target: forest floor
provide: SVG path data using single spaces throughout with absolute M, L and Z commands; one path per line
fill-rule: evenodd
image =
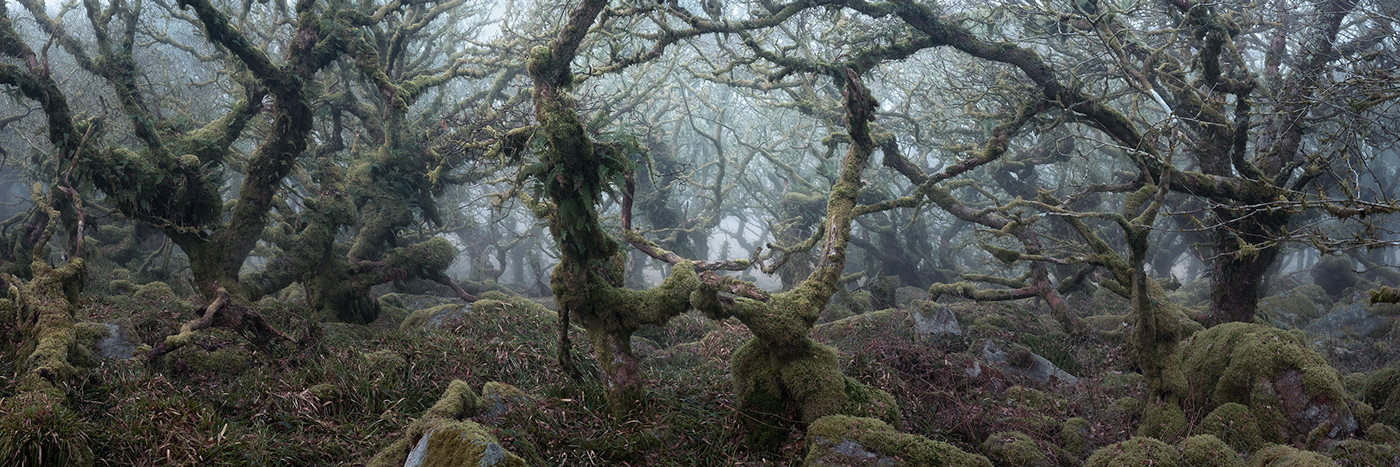
M 575 381 L 561 372 L 555 359 L 556 319 L 548 300 L 489 293 L 473 307 L 433 296 L 388 294 L 381 318 L 368 326 L 310 323 L 295 291 L 259 302 L 258 310 L 272 325 L 297 338 L 259 346 L 234 333 L 218 330 L 204 333 L 197 342 L 157 361 L 96 357 L 76 389 L 77 423 L 100 465 L 361 465 L 403 434 L 405 427 L 436 401 L 453 379 L 479 389 L 491 381 L 509 384 L 529 394 L 529 401 L 477 417 L 509 450 L 535 465 L 795 465 L 808 453 L 803 433 L 796 431 L 776 453 L 747 451 L 728 376 L 730 354 L 750 336 L 738 322 L 713 322 L 693 313 L 676 318 L 664 328 L 646 327 L 633 340 L 648 380 L 646 410 L 637 420 L 614 424 L 607 411 L 585 334 L 575 330 L 575 357 L 586 375 Z M 902 293 L 899 308 L 873 311 L 834 306 L 814 332 L 818 339 L 839 349 L 845 374 L 893 394 L 901 406 L 905 431 L 952 444 L 970 453 L 986 453 L 995 434 L 1025 433 L 1050 465 L 1081 465 L 1094 449 L 1129 439 L 1141 416 L 1142 376 L 1134 372 L 1121 339 L 1127 303 L 1104 292 L 1070 297 L 1073 305 L 1099 326 L 1086 335 L 1070 336 L 1036 302 L 946 304 L 960 323 L 961 335 L 924 336 L 914 324 L 912 293 Z M 78 321 L 111 324 L 139 345 L 157 342 L 195 314 L 197 305 L 159 292 L 85 299 Z M 1321 340 L 1315 345 L 1343 374 L 1371 372 L 1394 361 L 1390 315 L 1382 331 L 1346 339 Z M 1038 355 L 1068 374 L 1042 383 L 1015 367 Z M 0 380 L 0 398 L 12 395 L 14 383 Z M 1003 363 L 988 361 L 998 350 L 1008 356 Z M 2 361 L 14 365 L 11 347 Z

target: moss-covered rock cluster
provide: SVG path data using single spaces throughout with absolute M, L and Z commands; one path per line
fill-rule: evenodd
M 1242 323 L 1226 323 L 1196 334 L 1183 345 L 1182 367 L 1191 386 L 1200 390 L 1193 392 L 1192 405 L 1208 411 L 1233 403 L 1248 408 L 1264 442 L 1307 444 L 1323 438 L 1338 439 L 1349 437 L 1368 424 L 1373 415 L 1371 407 L 1347 392 L 1342 384 L 1340 376 L 1321 355 L 1309 349 L 1299 334 L 1264 325 Z M 1222 414 L 1214 418 L 1236 417 L 1241 424 L 1251 421 L 1240 414 Z M 1233 406 L 1226 410 L 1239 412 L 1242 408 Z M 1237 440 L 1247 446 L 1253 440 Z
M 921 436 L 900 432 L 882 421 L 876 419 L 838 415 L 833 415 L 818 419 L 809 426 L 807 435 L 810 440 L 809 450 L 805 461 L 808 466 L 890 465 L 947 466 L 981 466 L 990 467 L 994 465 L 986 457 L 965 452 L 950 444 L 930 440 Z

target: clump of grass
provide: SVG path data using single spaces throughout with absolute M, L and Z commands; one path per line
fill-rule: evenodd
M 0 407 L 0 464 L 11 466 L 90 465 L 93 460 L 93 454 L 89 446 L 84 424 L 79 416 L 67 408 L 64 402 L 39 393 L 26 393 L 5 401 Z

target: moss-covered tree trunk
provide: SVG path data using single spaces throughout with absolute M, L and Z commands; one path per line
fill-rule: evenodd
M 897 425 L 899 413 L 892 398 L 882 391 L 874 390 L 840 373 L 835 350 L 811 339 L 809 334 L 819 315 L 836 291 L 846 262 L 846 254 L 863 171 L 874 148 L 868 127 L 876 105 L 854 71 L 846 69 L 843 81 L 851 147 L 841 162 L 841 171 L 828 197 L 825 219 L 821 227 L 824 233 L 817 266 L 807 278 L 791 290 L 773 295 L 767 302 L 743 297 L 730 298 L 718 295 L 719 287 L 709 282 L 692 296 L 692 304 L 714 319 L 737 317 L 755 336 L 735 351 L 731 361 L 731 374 L 743 419 L 755 448 L 770 449 L 783 441 L 794 421 L 806 425 L 825 415 L 842 414 L 879 417 Z
M 546 146 L 537 176 L 551 205 L 544 210 L 552 235 L 560 242 L 561 261 L 551 273 L 551 285 L 559 306 L 559 361 L 566 371 L 573 371 L 568 336 L 571 318 L 579 321 L 587 332 L 600 368 L 610 411 L 619 419 L 630 418 L 638 409 L 643 392 L 639 363 L 630 346 L 631 335 L 643 324 L 661 324 L 690 308 L 689 296 L 700 285 L 692 265 L 677 265 L 663 284 L 646 292 L 623 289 L 625 255 L 621 255 L 619 242 L 604 231 L 596 209 L 611 178 L 627 176 L 630 165 L 621 151 L 593 143 L 578 115 L 576 102 L 567 92 L 573 81 L 570 65 L 586 33 L 606 5 L 608 0 L 584 0 L 573 10 L 564 28 L 549 46 L 536 46 L 529 54 L 527 70 L 534 83 L 532 99 Z

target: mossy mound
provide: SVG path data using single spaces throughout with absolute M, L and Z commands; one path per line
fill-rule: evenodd
M 405 430 L 404 436 L 381 451 L 367 465 L 371 467 L 396 467 L 405 465 L 426 466 L 456 466 L 460 465 L 505 466 L 525 466 L 524 460 L 505 450 L 487 427 L 465 419 L 480 413 L 481 403 L 478 395 L 463 381 L 453 380 L 441 398 L 418 419 L 411 423 Z
M 1393 367 L 1387 367 L 1361 377 L 1358 382 L 1357 395 L 1360 399 L 1369 404 L 1376 410 L 1377 421 L 1394 426 L 1400 426 L 1400 369 Z
M 1016 431 L 994 433 L 981 444 L 981 449 L 996 465 L 1009 466 L 1046 467 L 1054 465 L 1049 458 L 1040 449 L 1034 439 L 1024 433 Z
M 468 466 L 493 467 L 500 466 L 523 467 L 527 464 L 523 459 L 506 450 L 486 427 L 471 421 L 460 421 L 445 426 L 430 428 L 422 436 L 403 464 L 406 467 L 445 467 Z
M 1300 450 L 1291 446 L 1274 444 L 1265 447 L 1254 453 L 1249 462 L 1249 467 L 1332 467 L 1337 464 L 1329 457 L 1316 452 Z
M 1059 433 L 1059 439 L 1061 447 L 1070 454 L 1076 457 L 1081 458 L 1089 454 L 1090 442 L 1090 424 L 1085 418 L 1075 417 L 1067 420 L 1063 423 Z
M 223 328 L 210 328 L 193 335 L 190 345 L 184 345 L 173 351 L 159 357 L 158 362 L 160 367 L 166 368 L 177 374 L 225 377 L 237 376 L 247 370 L 253 362 L 252 344 L 238 334 Z
M 400 331 L 409 331 L 414 329 L 439 327 L 445 319 L 465 313 L 471 312 L 471 305 L 458 303 L 460 304 L 445 304 L 414 311 L 400 323 Z
M 515 409 L 528 409 L 538 404 L 534 397 L 517 387 L 499 382 L 489 382 L 483 385 L 480 401 L 482 415 L 490 417 L 500 417 Z
M 1256 319 L 1275 326 L 1286 329 L 1300 328 L 1325 314 L 1325 309 L 1321 307 L 1309 296 L 1295 291 L 1288 291 L 1281 294 L 1263 298 L 1259 301 Z
M 1085 467 L 1112 467 L 1146 465 L 1161 467 L 1175 467 L 1184 465 L 1180 451 L 1170 445 L 1154 438 L 1139 436 L 1101 448 L 1093 453 L 1085 463 Z
M 1345 466 L 1393 466 L 1400 465 L 1400 448 L 1392 444 L 1379 443 L 1363 440 L 1354 439 L 1339 442 L 1333 445 L 1329 451 L 1330 456 L 1339 464 Z
M 1353 260 L 1345 255 L 1333 254 L 1324 257 L 1316 264 L 1311 272 L 1314 283 L 1322 288 L 1332 297 L 1338 297 L 1345 289 L 1356 286 L 1362 280 L 1353 268 L 1354 264 Z
M 27 392 L 3 400 L 0 404 L 0 464 L 15 466 L 93 466 L 94 458 L 80 417 L 68 408 L 65 401 L 40 392 Z
M 1262 438 L 1269 442 L 1305 443 L 1314 431 L 1333 439 L 1348 437 L 1369 421 L 1371 408 L 1345 391 L 1339 373 L 1320 355 L 1308 348 L 1299 334 L 1264 325 L 1245 323 L 1227 323 L 1206 330 L 1185 341 L 1182 346 L 1182 366 L 1190 387 L 1202 389 L 1194 393 L 1193 406 L 1211 410 L 1231 402 L 1249 407 L 1259 423 Z
M 809 450 L 805 461 L 807 466 L 840 466 L 863 465 L 895 466 L 902 465 L 937 466 L 982 466 L 991 467 L 992 463 L 984 456 L 967 453 L 950 444 L 931 440 L 921 436 L 899 432 L 889 425 L 877 419 L 839 415 L 821 417 L 808 427 Z
M 1207 434 L 1189 437 L 1177 445 L 1187 466 L 1245 467 L 1245 461 L 1236 450 L 1215 436 Z
M 1263 440 L 1258 422 L 1253 412 L 1246 406 L 1234 402 L 1224 404 L 1211 411 L 1202 421 L 1198 428 L 1199 432 L 1215 436 L 1236 450 L 1248 453 L 1256 451 L 1263 445 Z
M 153 301 L 168 300 L 177 298 L 172 288 L 164 282 L 154 281 L 142 285 L 136 288 L 133 294 L 135 298 Z

